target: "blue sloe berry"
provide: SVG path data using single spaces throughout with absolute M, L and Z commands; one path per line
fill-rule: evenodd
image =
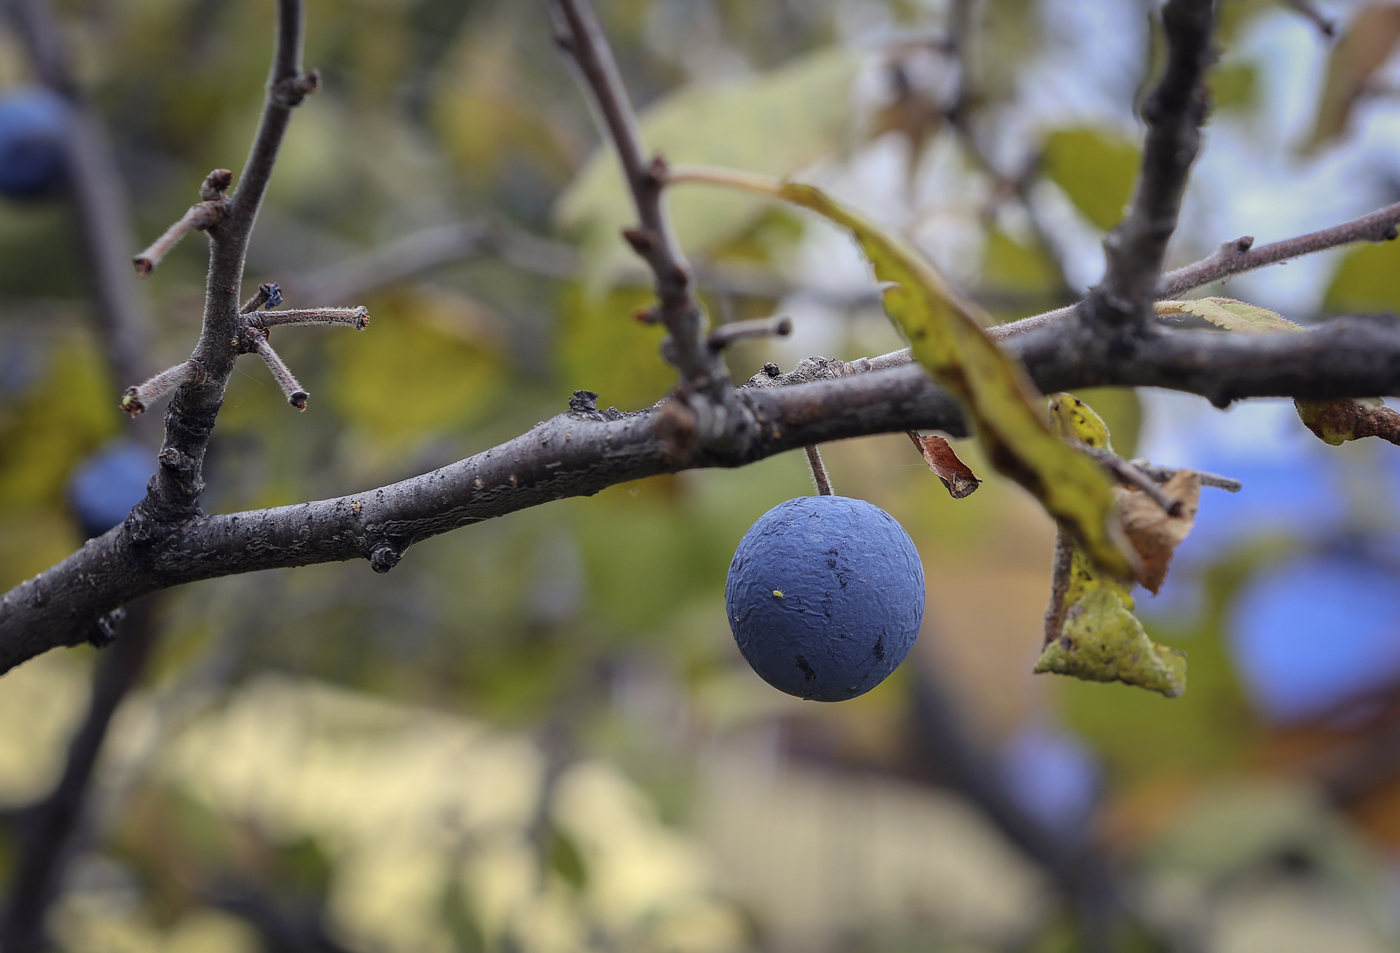
M 13 198 L 33 198 L 52 192 L 62 185 L 66 177 L 65 146 L 66 126 L 69 120 L 69 106 L 60 95 L 44 88 L 23 88 L 0 95 L 0 194 Z
M 896 520 L 880 508 L 864 501 L 836 496 L 810 496 L 788 500 L 765 513 L 742 538 L 729 569 L 726 590 L 727 616 L 740 650 L 755 671 L 774 688 L 809 700 L 838 701 L 860 696 L 881 682 L 903 661 L 917 637 L 926 604 L 922 563 L 912 540 Z
M 148 481 L 155 468 L 153 454 L 132 441 L 119 439 L 108 444 L 83 463 L 71 476 L 67 489 L 69 502 L 85 536 L 92 538 L 103 534 L 126 519 L 133 506 L 145 496 Z

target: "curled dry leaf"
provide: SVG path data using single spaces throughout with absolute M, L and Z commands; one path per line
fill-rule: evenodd
M 1295 406 L 1301 420 L 1317 436 L 1330 445 L 1337 446 L 1347 441 L 1375 436 L 1400 446 L 1400 413 L 1388 408 L 1378 399 L 1307 400 L 1295 399 Z
M 907 431 L 908 435 L 920 451 L 930 469 L 946 487 L 953 499 L 961 499 L 969 495 L 977 489 L 981 481 L 969 467 L 958 457 L 947 439 L 939 435 L 921 435 L 915 431 Z
M 1182 503 L 1177 514 L 1172 516 L 1141 490 L 1124 487 L 1114 488 L 1118 499 L 1120 524 L 1140 558 L 1136 581 L 1155 595 L 1159 592 L 1175 550 L 1192 529 L 1198 507 L 1201 485 L 1199 474 L 1189 470 L 1181 470 L 1162 487 L 1166 494 Z
M 1373 436 L 1400 445 L 1400 414 L 1388 408 L 1377 398 L 1341 398 L 1326 400 L 1294 399 L 1295 407 L 1302 422 L 1319 438 L 1330 445 L 1337 446 L 1347 441 Z M 1226 330 L 1249 333 L 1306 332 L 1305 328 L 1267 309 L 1229 298 L 1214 297 L 1184 301 L 1161 301 L 1156 304 L 1157 314 L 1192 314 Z

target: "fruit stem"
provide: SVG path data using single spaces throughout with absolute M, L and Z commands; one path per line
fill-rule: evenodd
M 808 460 L 817 489 L 818 495 L 832 496 L 834 493 L 826 468 L 816 445 L 810 445 L 805 448 Z

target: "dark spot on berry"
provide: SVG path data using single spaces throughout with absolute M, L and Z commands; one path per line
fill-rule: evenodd
M 885 657 L 884 638 L 882 634 L 877 640 L 873 648 L 873 652 L 877 661 L 883 662 Z
M 809 682 L 814 681 L 817 677 L 815 672 L 802 654 L 795 655 L 795 661 L 799 669 L 803 672 L 805 680 Z

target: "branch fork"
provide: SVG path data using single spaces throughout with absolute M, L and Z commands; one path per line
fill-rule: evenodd
M 232 182 L 232 172 L 227 169 L 215 169 L 208 174 L 200 189 L 201 201 L 188 209 L 184 215 L 146 249 L 134 257 L 133 261 L 138 277 L 147 277 L 170 251 L 191 231 L 204 231 L 219 224 L 227 211 L 229 203 L 228 190 Z
M 363 331 L 371 321 L 365 307 L 269 311 L 260 309 L 277 307 L 283 300 L 280 287 L 274 283 L 264 283 L 240 310 L 241 322 L 228 343 L 236 355 L 256 354 L 264 360 L 291 406 L 300 411 L 305 411 L 309 394 L 270 344 L 271 328 L 278 325 L 295 326 L 320 325 L 344 326 Z M 159 374 L 140 385 L 127 388 L 118 407 L 132 417 L 144 412 L 155 400 L 181 386 L 201 386 L 208 376 L 203 365 L 192 359 Z

